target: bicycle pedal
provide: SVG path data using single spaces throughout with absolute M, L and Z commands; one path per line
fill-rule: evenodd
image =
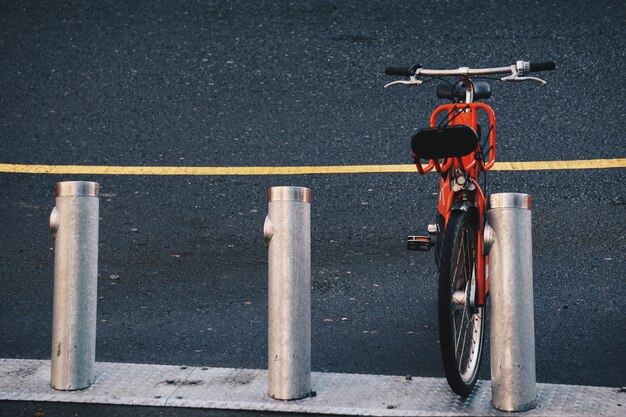
M 432 246 L 434 246 L 434 242 L 432 241 L 431 237 L 427 236 L 408 236 L 407 241 L 407 250 L 425 251 L 429 251 Z

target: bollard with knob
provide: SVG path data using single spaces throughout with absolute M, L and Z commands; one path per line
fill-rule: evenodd
M 99 208 L 99 184 L 94 182 L 75 181 L 77 182 L 61 182 L 56 185 L 56 205 L 51 214 L 50 227 L 55 239 L 53 317 L 52 334 L 51 387 L 57 390 L 77 390 L 87 388 L 93 384 L 94 377 L 96 326 Z
M 269 191 L 268 213 L 264 227 L 264 237 L 268 245 L 268 364 L 269 394 L 272 398 L 282 400 L 295 400 L 311 396 L 311 306 L 310 205 L 311 193 L 309 189 L 300 187 L 272 187 Z
M 537 402 L 535 359 L 532 258 L 531 199 L 529 195 L 516 193 L 500 193 L 491 195 L 488 200 L 487 223 L 485 230 L 485 246 L 489 256 L 490 286 L 490 334 L 492 405 L 499 410 L 510 411 L 525 411 L 534 408 Z

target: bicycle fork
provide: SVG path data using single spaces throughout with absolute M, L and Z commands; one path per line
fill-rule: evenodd
M 481 307 L 485 305 L 489 287 L 487 268 L 488 257 L 484 253 L 484 238 L 486 203 L 484 193 L 475 179 L 461 175 L 455 175 L 451 182 L 447 195 L 440 195 L 439 212 L 445 220 L 443 231 L 438 223 L 428 224 L 427 235 L 411 235 L 407 237 L 407 250 L 428 251 L 437 245 L 437 239 L 443 239 L 443 234 L 451 211 L 455 209 L 466 210 L 475 207 L 477 214 L 477 222 L 476 226 L 477 232 L 476 240 L 477 244 L 476 252 L 476 276 L 472 279 L 476 291 L 472 290 L 473 307 Z M 442 185 L 440 194 L 444 193 L 444 183 Z

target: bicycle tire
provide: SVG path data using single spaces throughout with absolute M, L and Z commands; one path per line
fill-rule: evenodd
M 438 315 L 441 354 L 446 378 L 451 389 L 460 396 L 465 397 L 470 395 L 477 381 L 486 326 L 486 307 L 477 307 L 470 300 L 475 297 L 477 231 L 475 211 L 458 211 L 452 212 L 443 237 L 439 266 Z

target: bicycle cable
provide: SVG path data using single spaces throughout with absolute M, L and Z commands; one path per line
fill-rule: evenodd
M 440 129 L 442 129 L 446 127 L 459 116 L 463 113 L 461 112 L 470 106 L 463 108 L 460 108 L 456 106 L 455 105 L 453 109 L 449 111 L 447 116 L 442 123 L 441 123 L 436 126 Z M 456 113 L 452 118 L 448 117 L 454 112 Z

